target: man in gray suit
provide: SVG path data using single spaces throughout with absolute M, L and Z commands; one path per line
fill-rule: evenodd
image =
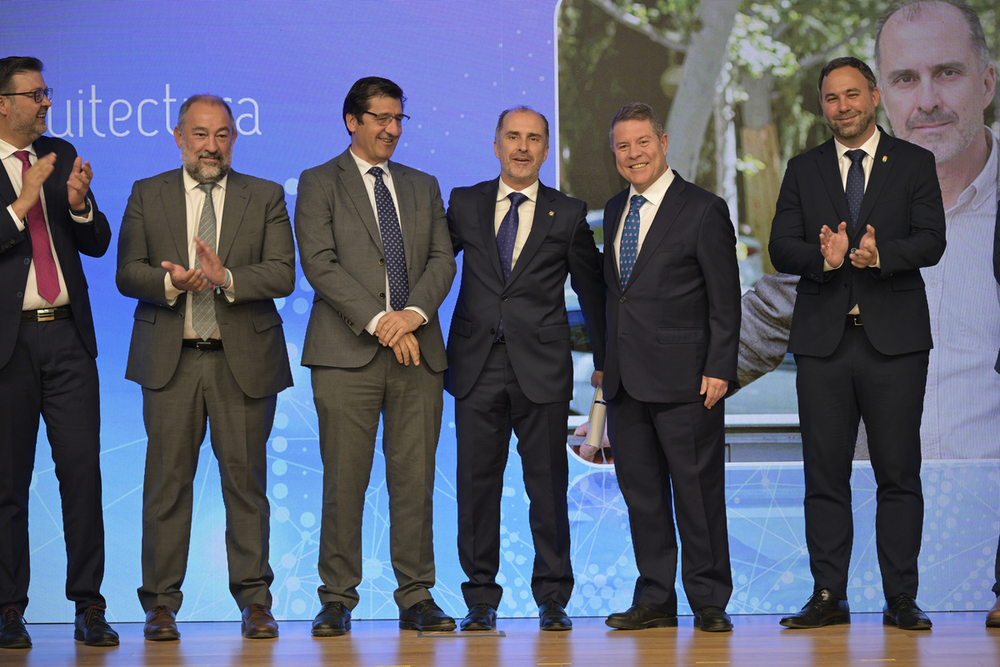
M 269 505 L 266 496 L 266 445 L 275 415 L 277 393 L 292 384 L 282 326 L 273 299 L 289 295 L 294 288 L 294 244 L 281 186 L 231 171 L 232 147 L 237 135 L 231 109 L 220 97 L 200 95 L 189 98 L 180 108 L 175 135 L 185 167 L 135 182 L 121 226 L 118 254 L 117 286 L 124 295 L 138 299 L 126 375 L 141 385 L 148 442 L 143 495 L 142 584 L 137 593 L 146 614 L 145 639 L 178 640 L 175 616 L 182 602 L 181 587 L 186 569 L 192 514 L 192 484 L 208 420 L 212 447 L 219 463 L 226 514 L 226 538 L 231 592 L 242 611 L 242 632 L 246 638 L 275 638 L 279 629 L 270 612 L 272 571 L 269 565 Z
M 312 626 L 313 636 L 337 636 L 350 630 L 350 612 L 358 602 L 357 586 L 362 580 L 361 532 L 365 493 L 369 481 L 380 414 L 384 417 L 383 445 L 389 501 L 391 558 L 398 585 L 394 595 L 402 629 L 453 630 L 456 623 L 439 609 L 428 592 L 435 582 L 432 536 L 432 503 L 436 451 L 443 405 L 443 372 L 448 363 L 436 311 L 450 289 L 456 269 L 439 187 L 436 178 L 390 160 L 402 131 L 404 94 L 398 85 L 384 78 L 368 77 L 355 82 L 344 101 L 343 118 L 351 139 L 350 147 L 331 161 L 301 173 L 294 221 L 303 271 L 316 293 L 302 353 L 302 364 L 311 368 L 312 385 L 319 421 L 321 454 L 324 465 L 324 494 L 318 570 L 323 583 L 318 590 L 322 607 Z

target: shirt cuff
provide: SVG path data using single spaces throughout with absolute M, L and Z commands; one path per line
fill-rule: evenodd
M 168 305 L 172 306 L 175 304 L 178 297 L 182 292 L 173 285 L 169 272 L 167 272 L 164 277 L 165 289 L 165 298 Z
M 422 326 L 427 324 L 429 320 L 425 312 L 420 308 L 416 306 L 408 306 L 403 309 L 408 310 L 415 312 L 422 317 L 423 321 L 420 326 Z
M 73 220 L 78 223 L 83 224 L 91 222 L 94 220 L 94 206 L 90 204 L 88 199 L 88 210 L 86 216 L 79 216 L 75 214 L 70 209 L 70 215 Z
M 13 220 L 16 228 L 22 232 L 26 229 L 23 221 L 15 214 L 11 204 L 6 208 L 9 214 Z
M 383 310 L 376 314 L 369 322 L 366 326 L 365 329 L 369 334 L 374 336 L 375 334 L 377 324 L 380 318 L 385 315 L 387 311 Z

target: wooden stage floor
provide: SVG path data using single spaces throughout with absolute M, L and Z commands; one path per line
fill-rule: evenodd
M 141 623 L 115 624 L 122 641 L 118 648 L 92 648 L 73 642 L 70 624 L 28 625 L 35 646 L 29 650 L 0 650 L 0 666 L 169 667 L 219 666 L 282 667 L 325 665 L 376 667 L 429 666 L 519 666 L 558 667 L 576 666 L 629 667 L 636 665 L 831 666 L 862 665 L 957 667 L 1000 666 L 1000 630 L 984 628 L 984 612 L 930 613 L 935 628 L 924 632 L 909 632 L 883 626 L 880 614 L 853 614 L 853 625 L 809 630 L 787 630 L 778 626 L 779 616 L 734 616 L 734 633 L 710 634 L 693 629 L 691 616 L 680 618 L 680 627 L 628 632 L 607 629 L 602 618 L 574 618 L 574 631 L 559 633 L 539 632 L 536 619 L 501 619 L 497 627 L 505 636 L 466 633 L 420 636 L 416 632 L 399 630 L 395 621 L 353 621 L 352 632 L 337 638 L 313 639 L 308 621 L 282 621 L 278 640 L 242 640 L 238 623 L 180 623 L 182 638 L 179 642 L 144 642 Z

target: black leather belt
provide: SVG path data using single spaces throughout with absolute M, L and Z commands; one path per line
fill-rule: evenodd
M 205 340 L 197 339 L 183 339 L 183 346 L 196 349 L 200 351 L 215 351 L 223 349 L 223 341 L 219 339 L 209 339 Z
M 21 317 L 22 321 L 31 321 L 44 322 L 65 319 L 72 317 L 72 311 L 70 305 L 61 306 L 43 309 L 22 311 Z
M 863 326 L 863 322 L 861 314 L 854 315 L 848 314 L 846 317 L 846 326 Z

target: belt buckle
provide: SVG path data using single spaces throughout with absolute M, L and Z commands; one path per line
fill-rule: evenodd
M 48 308 L 44 309 L 39 309 L 36 311 L 37 321 L 42 322 L 46 322 L 55 320 L 56 308 Z

